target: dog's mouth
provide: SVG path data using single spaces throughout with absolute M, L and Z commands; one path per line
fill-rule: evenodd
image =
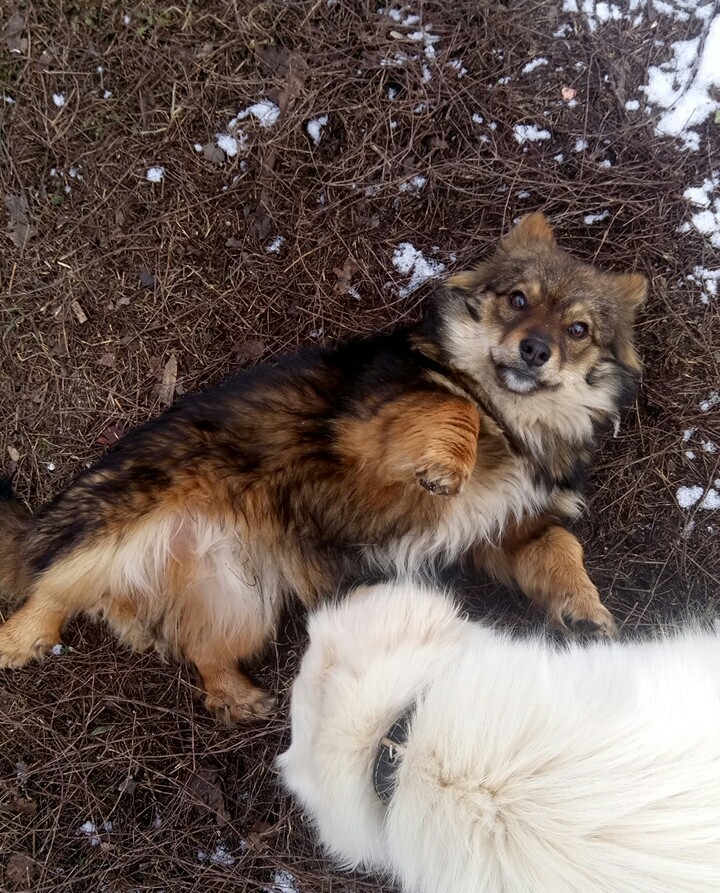
M 526 395 L 536 392 L 547 385 L 537 378 L 536 375 L 526 370 L 498 363 L 493 361 L 496 376 L 501 385 L 507 390 L 515 394 Z

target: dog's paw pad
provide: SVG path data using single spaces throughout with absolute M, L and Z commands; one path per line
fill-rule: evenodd
M 416 477 L 421 487 L 433 495 L 446 497 L 458 495 L 463 488 L 464 480 L 458 472 L 454 470 L 438 468 L 429 468 L 416 472 Z
M 617 634 L 617 627 L 611 614 L 603 608 L 603 613 L 598 615 L 596 620 L 585 617 L 578 617 L 569 613 L 563 613 L 559 626 L 566 631 L 582 637 L 611 638 Z
M 592 620 L 586 619 L 575 619 L 568 615 L 563 615 L 563 621 L 566 627 L 576 634 L 587 635 L 595 635 L 602 634 L 602 629 L 599 624 Z

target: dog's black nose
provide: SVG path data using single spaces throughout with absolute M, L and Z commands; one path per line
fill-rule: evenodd
M 528 366 L 538 367 L 542 366 L 550 359 L 552 352 L 548 344 L 541 340 L 534 338 L 525 338 L 520 343 L 520 353 L 522 358 Z

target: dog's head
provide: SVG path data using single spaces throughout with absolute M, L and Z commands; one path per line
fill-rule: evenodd
M 632 327 L 636 311 L 646 297 L 647 280 L 639 274 L 614 274 L 603 272 L 576 259 L 557 246 L 551 227 L 541 213 L 527 214 L 501 242 L 494 255 L 475 270 L 451 276 L 437 300 L 435 310 L 440 344 L 452 363 L 478 381 L 493 399 L 527 400 L 534 395 L 555 393 L 560 401 L 584 400 L 587 389 L 600 386 L 614 390 L 612 403 L 619 404 L 630 394 L 641 365 L 632 341 Z
M 293 688 L 291 706 L 292 741 L 288 750 L 277 759 L 284 784 L 300 802 L 315 825 L 328 854 L 345 867 L 379 867 L 385 859 L 384 807 L 373 788 L 372 767 L 381 737 L 416 698 L 441 661 L 445 661 L 466 632 L 467 623 L 460 618 L 452 600 L 433 590 L 400 583 L 359 588 L 337 605 L 324 605 L 310 618 L 310 641 Z

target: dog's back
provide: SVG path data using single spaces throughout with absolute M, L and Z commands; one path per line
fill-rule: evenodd
M 635 893 L 704 893 L 720 888 L 720 638 L 716 633 L 684 632 L 665 641 L 554 649 L 541 640 L 515 641 L 476 625 L 465 624 L 468 632 L 453 660 L 443 664 L 418 698 L 391 800 L 380 810 L 385 852 L 373 867 L 393 873 L 412 893 L 588 893 L 592 891 Z M 383 607 L 370 596 L 346 607 L 362 619 L 365 639 L 386 625 L 391 608 L 385 591 Z M 410 589 L 394 593 L 399 605 L 414 599 L 442 598 Z M 355 647 L 347 618 L 335 649 Z M 370 768 L 356 767 L 370 797 L 374 797 Z M 338 722 L 337 716 L 322 715 L 315 720 L 324 727 Z M 321 798 L 309 804 L 316 817 L 325 808 Z M 371 660 L 374 674 L 384 657 L 376 650 Z M 358 691 L 352 710 L 366 709 Z M 363 753 L 377 750 L 377 743 L 363 742 Z

